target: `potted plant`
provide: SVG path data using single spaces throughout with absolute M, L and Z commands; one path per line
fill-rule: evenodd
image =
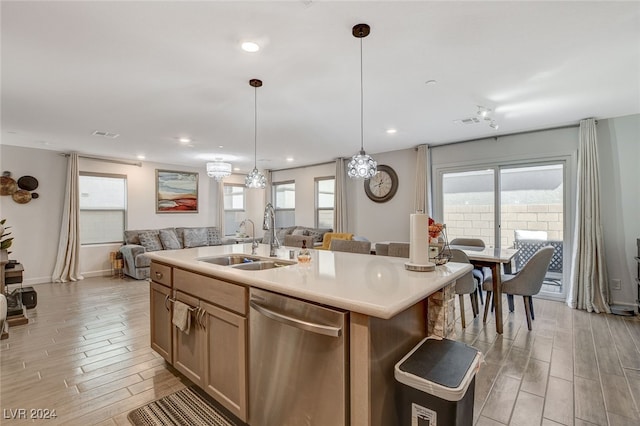
M 9 238 L 5 238 L 12 234 L 10 233 L 12 232 L 5 232 L 7 233 L 4 232 L 10 228 L 11 227 L 5 227 L 4 225 L 6 221 L 6 219 L 2 219 L 1 221 L 0 219 L 0 250 L 7 250 L 11 247 L 13 239 L 13 237 Z

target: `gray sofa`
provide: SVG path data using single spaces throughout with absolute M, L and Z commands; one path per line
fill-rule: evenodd
M 281 245 L 297 246 L 301 246 L 303 239 L 307 241 L 307 247 L 311 248 L 318 245 L 322 245 L 324 234 L 328 232 L 332 232 L 332 228 L 316 228 L 300 226 L 291 226 L 293 227 L 276 228 L 276 235 Z M 268 235 L 263 238 L 262 243 L 266 244 L 270 243 Z
M 177 228 L 170 228 L 146 230 L 125 230 L 124 239 L 125 244 L 120 249 L 124 262 L 124 273 L 133 278 L 140 280 L 149 278 L 150 268 L 150 259 L 142 254 L 150 251 L 167 250 L 172 250 L 186 248 L 227 244 L 234 244 L 234 239 L 222 239 L 217 227 L 181 227 Z

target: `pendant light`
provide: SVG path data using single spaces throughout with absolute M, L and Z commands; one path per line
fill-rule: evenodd
M 361 178 L 368 179 L 373 177 L 377 171 L 377 162 L 370 156 L 365 153 L 363 139 L 363 74 L 362 45 L 362 39 L 370 34 L 370 26 L 366 24 L 358 24 L 353 27 L 352 32 L 353 36 L 360 39 L 360 84 L 361 128 L 361 147 L 359 152 L 353 156 L 347 167 L 347 173 L 350 178 Z
M 245 177 L 245 185 L 249 188 L 264 189 L 266 186 L 266 178 L 257 168 L 257 88 L 262 86 L 262 81 L 258 79 L 251 79 L 249 83 L 254 89 L 254 169 Z

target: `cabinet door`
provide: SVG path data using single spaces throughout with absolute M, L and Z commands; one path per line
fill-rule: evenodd
M 174 340 L 173 355 L 173 364 L 176 369 L 182 373 L 195 384 L 201 387 L 203 386 L 203 376 L 205 360 L 204 340 L 205 336 L 204 330 L 197 320 L 197 310 L 191 314 L 191 325 L 188 334 L 182 331 L 177 327 L 173 325 L 173 336 Z M 195 298 L 180 292 L 176 292 L 176 300 L 186 304 L 192 308 L 198 308 L 200 302 Z
M 167 362 L 172 363 L 172 305 L 168 300 L 171 293 L 171 289 L 155 282 L 150 282 L 150 322 L 151 348 L 161 355 Z
M 243 317 L 202 301 L 200 307 L 205 310 L 206 325 L 205 334 L 206 345 L 204 390 L 213 397 L 235 415 L 243 421 L 247 420 L 247 330 L 247 320 Z

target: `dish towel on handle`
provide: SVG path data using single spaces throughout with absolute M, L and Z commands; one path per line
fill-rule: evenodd
M 176 300 L 174 304 L 174 308 L 172 320 L 173 324 L 186 334 L 189 334 L 190 328 L 190 321 L 191 317 L 190 312 L 190 307 L 182 302 Z

